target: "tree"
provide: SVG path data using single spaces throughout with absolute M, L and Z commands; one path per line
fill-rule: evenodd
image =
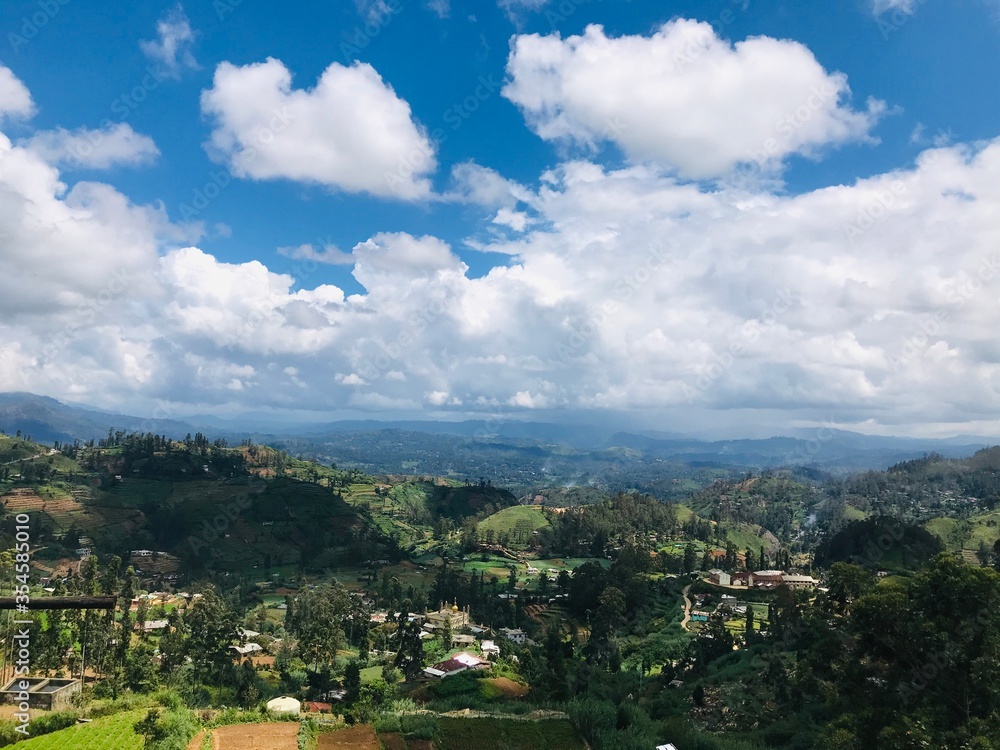
M 874 579 L 869 571 L 858 566 L 839 562 L 832 565 L 828 573 L 827 593 L 826 597 L 829 610 L 838 614 L 846 613 L 853 601 L 871 589 L 874 585 Z
M 236 615 L 211 586 L 190 610 L 185 619 L 190 632 L 187 651 L 192 659 L 195 668 L 206 681 L 212 681 L 219 685 L 220 692 L 225 671 L 232 665 L 232 656 L 231 645 L 237 636 L 238 622 Z
M 158 709 L 149 709 L 145 717 L 132 726 L 136 733 L 143 737 L 144 743 L 144 747 L 152 747 L 152 745 L 167 738 L 167 731 L 160 720 L 160 713 Z
M 683 555 L 682 567 L 685 573 L 692 573 L 695 569 L 695 551 L 693 545 L 689 543 L 685 547 Z
M 123 676 L 125 686 L 136 693 L 147 693 L 155 689 L 158 680 L 155 666 L 152 660 L 154 655 L 153 647 L 147 643 L 140 643 L 134 648 L 129 650 L 126 657 Z
M 748 605 L 747 607 L 746 620 L 746 625 L 744 633 L 745 644 L 748 646 L 752 645 L 756 637 L 755 628 L 755 617 L 753 608 Z
M 400 668 L 407 679 L 412 679 L 421 673 L 423 665 L 423 647 L 420 637 L 421 626 L 415 621 L 407 623 L 406 612 L 402 611 L 400 615 L 399 634 L 399 644 L 393 666 Z
M 734 642 L 734 638 L 720 615 L 713 614 L 709 619 L 699 637 L 691 643 L 692 654 L 699 670 L 703 670 L 707 664 L 719 657 L 732 653 Z
M 453 633 L 450 618 L 446 618 L 443 624 L 440 637 L 443 645 L 446 650 L 451 648 Z
M 354 702 L 358 698 L 361 688 L 361 672 L 359 663 L 355 660 L 351 660 L 346 666 L 344 676 L 344 687 L 347 693 L 346 699 L 349 704 Z
M 236 696 L 237 701 L 242 708 L 246 709 L 250 709 L 257 705 L 260 700 L 260 694 L 257 684 L 257 674 L 255 669 L 250 661 L 246 660 L 241 665 L 239 672 L 239 683 Z
M 337 653 L 346 643 L 345 627 L 353 606 L 350 595 L 340 583 L 322 585 L 302 593 L 295 600 L 294 612 L 289 611 L 286 627 L 298 640 L 298 651 L 301 658 L 315 668 L 333 663 Z
M 728 541 L 726 545 L 726 550 L 724 566 L 726 569 L 732 571 L 737 567 L 738 561 L 738 553 L 735 545 L 732 541 Z

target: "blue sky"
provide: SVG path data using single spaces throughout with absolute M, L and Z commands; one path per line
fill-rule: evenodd
M 0 386 L 160 416 L 264 410 L 379 416 L 551 418 L 578 412 L 620 416 L 655 427 L 673 421 L 716 427 L 837 425 L 878 432 L 996 434 L 1000 397 L 989 220 L 994 140 L 1000 135 L 1000 8 L 992 1 L 853 0 L 832 5 L 727 0 L 692 2 L 509 0 L 475 3 L 381 0 L 305 3 L 288 12 L 254 0 L 146 4 L 129 11 L 87 0 L 6 2 L 0 12 L 0 129 L 8 142 L 0 168 L 7 208 L 0 206 L 0 269 L 9 287 Z M 13 300 L 33 288 L 48 306 Z M 129 278 L 116 292 L 115 270 Z

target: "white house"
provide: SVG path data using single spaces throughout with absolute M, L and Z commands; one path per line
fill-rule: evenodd
M 489 662 L 473 654 L 465 652 L 460 652 L 447 659 L 423 670 L 425 675 L 439 679 L 454 675 L 468 670 L 489 669 Z
M 484 640 L 481 644 L 481 650 L 484 656 L 488 658 L 493 658 L 500 655 L 500 649 L 493 640 Z
M 509 640 L 519 645 L 523 645 L 526 639 L 526 635 L 522 629 L 501 628 L 501 633 Z
M 246 656 L 263 651 L 263 647 L 256 643 L 249 642 L 241 646 L 231 646 L 231 649 L 235 650 L 240 656 Z
M 267 710 L 276 713 L 284 713 L 298 715 L 301 711 L 301 702 L 294 698 L 287 696 L 281 696 L 268 701 L 266 705 Z
M 731 585 L 731 578 L 730 574 L 720 569 L 714 569 L 710 571 L 710 580 L 714 583 L 721 585 L 727 586 Z

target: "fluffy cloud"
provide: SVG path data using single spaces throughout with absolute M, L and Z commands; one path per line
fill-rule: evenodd
M 209 149 L 218 158 L 225 161 L 238 176 L 260 180 L 281 178 L 322 185 L 346 191 L 412 200 L 429 196 L 432 188 L 426 176 L 436 169 L 434 149 L 424 131 L 413 121 L 409 105 L 397 95 L 370 65 L 356 62 L 349 68 L 334 62 L 324 72 L 313 90 L 292 89 L 290 72 L 280 61 L 269 58 L 266 62 L 240 67 L 225 62 L 216 69 L 213 88 L 202 93 L 202 111 L 215 120 Z
M 0 122 L 5 118 L 14 117 L 22 118 L 31 116 L 34 112 L 35 108 L 29 91 L 10 69 L 0 65 Z
M 185 70 L 197 69 L 198 65 L 191 50 L 196 38 L 182 5 L 177 5 L 166 13 L 157 23 L 157 39 L 140 41 L 140 49 L 151 60 L 159 64 L 163 75 L 170 78 L 179 79 Z
M 379 233 L 352 248 L 353 274 L 365 291 L 349 296 L 331 284 L 305 290 L 260 262 L 226 263 L 190 243 L 158 208 L 136 205 L 108 185 L 86 181 L 69 188 L 38 154 L 0 135 L 0 390 L 33 390 L 118 410 L 154 412 L 161 416 L 204 408 L 309 408 L 334 410 L 546 413 L 562 410 L 618 411 L 692 427 L 730 421 L 742 414 L 783 423 L 826 421 L 894 432 L 923 429 L 989 432 L 1000 417 L 1000 353 L 994 328 L 1000 313 L 1000 217 L 1000 141 L 928 149 L 911 167 L 799 195 L 706 187 L 672 177 L 646 164 L 613 170 L 584 160 L 562 162 L 513 200 L 532 214 L 515 239 L 499 238 L 482 248 L 508 255 L 510 262 L 474 279 L 456 250 L 438 237 Z M 516 221 L 513 207 L 490 202 L 506 223 Z
M 148 136 L 137 133 L 126 123 L 121 123 L 95 130 L 83 128 L 71 131 L 62 128 L 40 132 L 21 143 L 49 164 L 71 167 L 83 167 L 103 169 L 118 165 L 134 166 L 152 163 L 160 153 L 153 140 Z
M 777 169 L 789 154 L 813 154 L 820 148 L 866 139 L 885 107 L 881 102 L 869 101 L 866 111 L 856 111 L 849 106 L 850 91 L 844 74 L 826 72 L 805 45 L 758 36 L 733 45 L 717 36 L 710 24 L 679 19 L 664 25 L 651 36 L 608 37 L 601 26 L 589 26 L 583 35 L 569 37 L 528 35 L 516 36 L 507 66 L 509 81 L 502 93 L 522 110 L 530 126 L 543 139 L 593 148 L 607 141 L 616 144 L 635 162 L 654 162 L 691 179 L 722 177 L 740 165 L 751 164 L 767 170 Z

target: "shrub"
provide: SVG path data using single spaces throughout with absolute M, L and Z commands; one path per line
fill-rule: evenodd
M 431 714 L 407 714 L 400 717 L 400 732 L 408 739 L 431 741 L 437 732 L 437 720 L 435 716 Z
M 66 728 L 75 724 L 79 714 L 75 711 L 62 711 L 60 712 L 51 712 L 32 716 L 31 725 L 31 735 L 33 736 L 51 733 Z
M 178 711 L 184 707 L 184 702 L 182 698 L 176 691 L 164 689 L 158 692 L 153 696 L 155 703 L 163 707 L 173 711 Z

